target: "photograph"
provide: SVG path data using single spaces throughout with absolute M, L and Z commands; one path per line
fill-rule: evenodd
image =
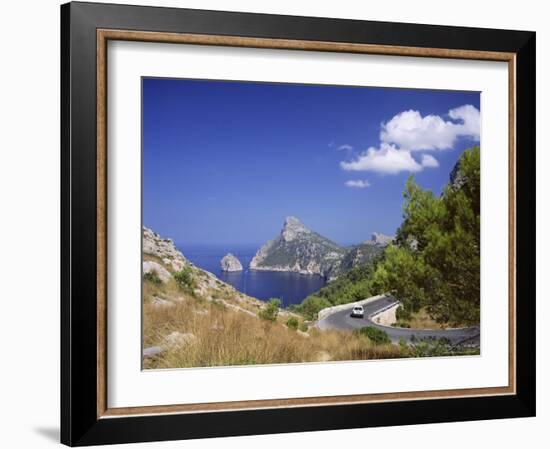
M 8 238 L 21 257 L 14 292 L 6 297 L 18 299 L 27 286 L 36 285 L 35 299 L 58 317 L 41 314 L 22 332 L 20 313 L 10 314 L 9 336 L 24 336 L 35 350 L 14 351 L 29 360 L 9 364 L 33 373 L 45 364 L 27 354 L 38 354 L 57 364 L 35 385 L 57 384 L 25 396 L 34 399 L 47 392 L 57 411 L 30 403 L 25 419 L 36 428 L 34 436 L 73 446 L 137 443 L 181 445 L 178 440 L 224 441 L 283 441 L 303 435 L 306 445 L 322 431 L 321 446 L 366 439 L 373 444 L 432 447 L 421 429 L 432 427 L 435 447 L 447 440 L 449 426 L 469 426 L 473 431 L 453 432 L 492 445 L 496 434 L 511 448 L 540 411 L 536 344 L 545 341 L 537 323 L 537 258 L 536 167 L 546 167 L 537 157 L 537 45 L 542 17 L 517 8 L 498 15 L 478 4 L 441 13 L 429 8 L 379 8 L 337 5 L 330 9 L 243 6 L 175 5 L 160 1 L 155 6 L 80 2 L 64 3 L 49 20 L 41 5 L 30 47 L 16 53 L 48 57 L 48 51 L 31 51 L 50 37 L 60 63 L 50 77 L 36 77 L 36 58 L 25 58 L 15 77 L 34 80 L 8 92 L 26 110 L 21 91 L 51 97 L 34 133 L 17 129 L 11 149 L 21 147 L 21 135 L 43 141 L 50 130 L 60 141 L 60 158 L 44 151 L 44 144 L 32 145 L 40 164 L 25 151 L 7 151 L 22 160 L 6 165 L 28 192 L 28 201 L 13 200 L 30 218 L 16 223 L 30 244 L 54 243 L 58 249 L 21 251 L 21 238 Z M 42 301 L 48 281 L 58 285 L 59 308 Z M 57 185 L 60 208 L 54 207 L 46 183 L 34 182 L 43 174 Z M 29 253 L 49 259 L 38 270 L 28 271 Z M 13 440 L 25 443 L 19 426 L 14 426 Z M 59 254 L 58 275 L 53 272 L 52 254 Z M 36 216 L 47 227 L 36 233 Z M 22 408 L 18 389 L 13 408 Z M 20 339 L 4 339 L 18 349 Z M 472 442 L 453 439 L 458 447 Z M 59 345 L 59 358 L 50 351 Z
M 190 368 L 480 355 L 480 92 L 381 87 L 142 77 L 142 369 Z

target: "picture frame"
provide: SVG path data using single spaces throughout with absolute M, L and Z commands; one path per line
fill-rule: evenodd
M 535 416 L 535 103 L 535 36 L 533 32 L 227 12 L 72 2 L 61 6 L 61 391 L 61 443 L 73 446 L 355 428 Z M 508 147 L 509 190 L 508 243 L 509 257 L 508 386 L 498 387 L 334 396 L 327 396 L 117 408 L 108 408 L 107 343 L 107 206 L 109 195 L 107 180 L 107 43 L 112 41 L 150 42 L 238 48 L 274 49 L 393 56 L 506 62 L 509 74 Z

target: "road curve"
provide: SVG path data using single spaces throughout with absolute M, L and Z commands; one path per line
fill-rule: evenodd
M 397 302 L 396 298 L 392 296 L 387 296 L 371 302 L 364 305 L 365 318 L 353 318 L 350 316 L 353 303 L 347 308 L 327 316 L 319 321 L 317 325 L 321 329 L 332 329 L 352 331 L 361 327 L 370 326 L 385 331 L 393 342 L 398 342 L 401 338 L 409 342 L 413 337 L 418 339 L 433 338 L 446 338 L 453 344 L 457 344 L 462 342 L 471 341 L 474 345 L 479 344 L 479 326 L 466 328 L 452 329 L 447 330 L 443 329 L 425 330 L 402 328 L 380 325 L 371 320 L 371 316 Z

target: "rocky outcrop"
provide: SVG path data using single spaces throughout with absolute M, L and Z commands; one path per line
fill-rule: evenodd
M 191 264 L 190 263 L 175 246 L 173 240 L 161 238 L 157 233 L 148 228 L 143 227 L 142 238 L 142 246 L 144 255 L 148 255 L 153 256 L 161 260 L 163 264 L 169 267 L 175 271 L 178 271 Z
M 164 238 L 150 229 L 143 227 L 142 232 L 143 258 L 143 273 L 154 271 L 161 282 L 175 282 L 175 274 L 185 269 L 188 280 L 187 287 L 192 290 L 194 296 L 209 301 L 223 302 L 227 306 L 248 312 L 247 309 L 258 310 L 264 302 L 238 292 L 232 286 L 221 281 L 213 274 L 194 265 L 178 250 L 171 239 Z M 161 296 L 150 296 L 146 298 L 149 303 L 157 307 L 169 307 L 182 299 L 178 297 L 166 297 Z
M 345 248 L 339 246 L 327 238 L 307 228 L 295 217 L 287 217 L 280 235 L 264 244 L 258 251 L 250 263 L 250 269 L 262 271 L 281 271 L 312 275 L 319 275 L 331 280 L 346 271 L 360 264 L 370 261 L 381 250 L 364 244 Z
M 304 238 L 308 238 L 312 232 L 303 225 L 300 220 L 292 216 L 288 216 L 290 217 L 286 217 L 285 222 L 283 228 L 281 232 L 281 238 L 286 242 L 291 242 L 297 239 Z
M 466 178 L 462 172 L 460 168 L 460 158 L 456 163 L 452 170 L 450 174 L 450 184 L 453 189 L 457 190 L 461 188 L 466 182 Z
M 174 307 L 176 304 L 174 302 L 155 296 L 153 296 L 151 300 L 151 304 L 156 307 Z
M 383 252 L 383 245 L 374 245 L 370 243 L 363 243 L 348 248 L 339 265 L 334 267 L 331 273 L 333 278 L 350 270 L 355 267 L 372 262 L 376 256 Z
M 324 276 L 330 271 L 331 267 L 343 257 L 344 250 L 328 239 L 308 229 L 296 217 L 287 217 L 280 235 L 268 242 L 259 249 L 250 264 L 251 270 L 296 272 L 302 274 L 314 274 Z
M 193 345 L 197 342 L 197 338 L 194 334 L 190 333 L 183 333 L 178 331 L 174 331 L 169 334 L 165 336 L 162 347 L 169 348 L 181 348 L 187 346 Z
M 233 255 L 234 254 L 228 253 L 221 260 L 221 269 L 222 271 L 231 272 L 235 272 L 242 271 L 243 269 L 242 265 L 238 258 Z
M 156 274 L 157 277 L 163 282 L 168 282 L 172 276 L 170 272 L 160 264 L 154 261 L 143 261 L 143 274 L 152 273 Z
M 363 242 L 367 244 L 383 247 L 386 246 L 391 243 L 392 243 L 395 237 L 394 236 L 390 236 L 380 233 L 374 232 L 371 237 L 370 241 Z

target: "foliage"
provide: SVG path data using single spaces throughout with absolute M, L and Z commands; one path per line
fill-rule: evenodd
M 175 280 L 179 286 L 185 289 L 193 289 L 195 286 L 195 282 L 192 275 L 192 271 L 190 267 L 186 266 L 179 271 L 174 274 L 173 276 Z
M 151 283 L 155 285 L 159 285 L 163 282 L 162 281 L 155 270 L 151 270 L 145 273 L 144 272 L 143 278 L 144 280 Z
M 405 339 L 401 338 L 400 338 L 398 342 L 398 345 L 401 350 L 404 354 L 408 353 L 409 348 L 407 343 Z
M 297 318 L 295 317 L 290 317 L 287 321 L 286 323 L 287 327 L 293 330 L 297 330 L 299 326 L 299 322 Z
M 411 314 L 410 310 L 405 309 L 401 303 L 396 310 L 396 320 L 399 321 L 406 321 L 410 320 L 411 316 Z
M 422 307 L 426 307 L 427 311 L 437 322 L 453 324 L 479 324 L 480 283 L 480 185 L 479 146 L 464 152 L 459 161 L 461 183 L 446 186 L 441 196 L 437 197 L 430 191 L 423 190 L 415 182 L 412 176 L 408 179 L 405 191 L 404 220 L 397 234 L 397 246 L 391 245 L 386 248 L 383 261 L 377 265 L 372 281 L 372 287 L 377 291 L 393 291 L 403 304 L 398 318 L 405 319 Z
M 444 338 L 437 339 L 433 338 L 428 338 L 430 339 L 413 340 L 410 345 L 407 345 L 406 351 L 404 348 L 404 353 L 409 357 L 437 357 L 463 355 L 475 355 L 479 354 L 479 348 L 470 348 L 462 346 L 453 346 L 448 340 Z
M 370 263 L 352 269 L 292 308 L 309 319 L 315 319 L 321 309 L 335 305 L 352 302 L 391 290 L 402 303 L 397 312 L 397 320 L 404 326 L 423 307 L 430 318 L 440 324 L 453 325 L 470 325 L 479 323 L 480 285 L 480 151 L 478 146 L 463 152 L 451 177 L 451 183 L 445 187 L 440 197 L 428 190 L 423 190 L 410 176 L 404 192 L 403 221 L 397 233 L 396 243 L 388 246 L 382 255 L 376 258 Z
M 265 320 L 274 322 L 276 320 L 281 302 L 278 298 L 271 298 L 264 307 L 258 314 L 259 317 Z
M 397 320 L 396 322 L 391 324 L 392 327 L 409 328 L 411 328 L 411 324 L 407 321 L 405 321 Z
M 319 311 L 332 305 L 327 299 L 314 295 L 309 295 L 300 305 L 291 305 L 290 310 L 297 312 L 305 316 L 306 318 L 311 320 L 316 318 Z
M 360 337 L 368 337 L 371 342 L 376 345 L 386 344 L 390 344 L 391 340 L 386 332 L 374 327 L 367 326 L 360 328 L 353 331 L 353 335 Z
M 312 320 L 317 318 L 317 313 L 322 309 L 336 305 L 343 304 L 360 300 L 367 298 L 372 295 L 371 281 L 370 281 L 373 271 L 373 261 L 366 264 L 356 267 L 339 277 L 315 293 L 309 296 L 300 304 L 292 307 L 293 310 L 302 314 L 308 319 Z

